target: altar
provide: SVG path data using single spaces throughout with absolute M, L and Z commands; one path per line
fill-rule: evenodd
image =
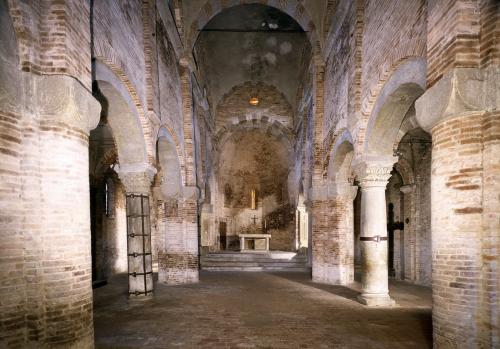
M 265 252 L 269 251 L 269 241 L 271 237 L 271 234 L 239 234 L 240 242 L 240 248 L 241 252 Z M 257 249 L 256 239 L 257 240 L 265 240 L 264 248 L 263 249 L 261 248 Z M 246 245 L 246 241 L 248 241 L 249 240 L 254 241 L 254 249 L 247 249 Z

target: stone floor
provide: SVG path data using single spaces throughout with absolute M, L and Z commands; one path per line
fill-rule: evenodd
M 94 315 L 96 348 L 331 348 L 367 349 L 386 348 L 430 348 L 432 344 L 431 307 L 431 293 L 429 288 L 415 286 L 402 282 L 391 282 L 391 294 L 398 304 L 397 307 L 376 309 L 364 307 L 355 301 L 359 284 L 353 284 L 350 288 L 311 283 L 308 273 L 252 273 L 230 272 L 202 272 L 200 284 L 177 286 L 168 286 L 157 283 L 154 298 L 146 301 L 129 301 L 126 294 L 127 282 L 125 276 L 114 277 L 107 286 L 96 289 L 94 293 L 95 304 Z

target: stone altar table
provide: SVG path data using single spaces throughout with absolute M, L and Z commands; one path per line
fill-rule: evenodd
M 271 234 L 239 234 L 240 242 L 240 249 L 242 252 L 245 251 L 265 252 L 269 251 L 269 239 L 271 238 Z M 265 249 L 257 249 L 249 250 L 251 249 L 246 249 L 245 242 L 247 240 L 256 240 L 258 239 L 265 239 Z

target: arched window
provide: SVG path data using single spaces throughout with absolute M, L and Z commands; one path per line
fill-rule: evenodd
M 104 187 L 105 212 L 106 216 L 112 218 L 114 217 L 114 199 L 115 189 L 114 182 L 112 178 L 107 178 L 104 183 L 105 189 Z

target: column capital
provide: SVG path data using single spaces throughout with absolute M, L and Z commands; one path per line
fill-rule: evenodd
M 62 122 L 78 129 L 88 135 L 90 131 L 96 127 L 100 119 L 101 105 L 93 96 L 79 81 L 72 77 L 64 75 L 47 75 L 36 77 L 36 104 L 38 108 L 38 114 L 42 120 L 50 120 L 56 122 Z
M 434 85 L 430 88 L 419 98 L 415 101 L 416 114 L 416 118 L 420 126 L 428 132 L 437 124 L 449 118 L 464 114 L 477 112 L 494 110 L 499 108 L 500 94 L 500 66 L 491 66 L 485 69 L 475 68 L 456 68 L 449 71 Z
M 381 187 L 385 188 L 390 177 L 394 165 L 398 160 L 398 158 L 393 156 L 387 157 L 371 157 L 368 156 L 360 158 L 354 159 L 352 166 L 362 188 L 371 187 Z
M 136 163 L 132 164 L 120 164 L 117 170 L 119 177 L 123 184 L 125 188 L 127 194 L 141 194 L 148 195 L 150 191 L 151 186 L 156 170 L 152 165 L 145 163 Z

